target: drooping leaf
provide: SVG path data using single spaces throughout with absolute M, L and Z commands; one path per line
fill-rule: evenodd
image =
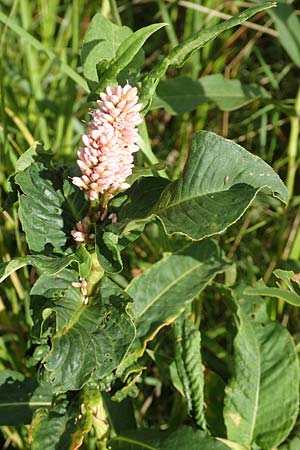
M 156 92 L 156 97 L 152 106 L 153 109 L 162 107 L 172 114 L 182 114 L 193 110 L 203 103 L 213 102 L 223 111 L 232 111 L 240 108 L 257 99 L 264 98 L 269 98 L 269 95 L 263 87 L 253 84 L 242 84 L 240 80 L 236 79 L 225 79 L 220 73 L 203 77 L 196 81 L 187 77 L 181 77 L 169 80 L 161 81 L 158 86 Z
M 199 430 L 196 431 L 189 427 L 183 427 L 173 432 L 160 432 L 148 429 L 132 432 L 125 435 L 117 436 L 109 441 L 109 444 L 112 450 L 201 450 L 229 450 L 228 446 L 214 438 L 206 436 L 204 432 Z
M 36 380 L 32 378 L 25 378 L 21 373 L 14 373 L 11 371 L 2 371 L 1 374 L 0 397 L 0 425 L 12 425 L 29 424 L 31 421 L 33 412 L 37 409 L 51 406 L 53 393 L 49 385 L 40 386 Z
M 239 293 L 239 302 L 232 294 L 231 304 L 236 316 L 238 331 L 234 342 L 235 360 L 235 374 L 226 389 L 224 415 L 228 439 L 239 443 L 247 448 L 255 444 L 264 449 L 270 449 L 278 446 L 289 434 L 296 420 L 299 406 L 299 366 L 294 344 L 289 332 L 279 323 L 271 321 L 268 317 L 264 301 L 258 297 L 252 297 Z
M 189 306 L 191 302 L 206 286 L 216 275 L 224 270 L 227 264 L 223 257 L 215 241 L 207 240 L 200 243 L 193 243 L 177 254 L 167 256 L 155 264 L 144 273 L 133 279 L 126 291 L 134 301 L 133 308 L 137 332 L 133 347 L 137 355 L 143 353 L 147 342 L 153 338 L 161 328 L 171 323 Z
M 130 231 L 124 232 L 121 236 L 110 231 L 106 231 L 102 226 L 96 226 L 96 249 L 97 255 L 99 262 L 105 271 L 109 273 L 116 273 L 121 272 L 123 268 L 123 264 L 121 255 L 121 251 L 137 239 L 141 234 L 144 228 L 144 224 L 142 222 L 137 228 Z
M 131 399 L 127 398 L 121 402 L 112 401 L 110 393 L 102 392 L 102 396 L 111 424 L 113 428 L 117 434 L 121 434 L 130 430 L 135 430 L 137 427 L 134 412 L 133 404 Z
M 77 188 L 71 181 L 72 172 L 70 173 L 68 171 L 60 173 L 63 180 L 62 191 L 65 199 L 63 205 L 63 213 L 65 229 L 68 230 L 75 228 L 75 224 L 80 221 L 88 214 L 90 203 L 86 198 L 83 191 Z
M 36 302 L 37 307 L 34 313 L 35 333 L 43 336 L 49 327 L 49 319 L 54 316 L 55 322 L 55 328 L 51 338 L 51 349 L 44 361 L 46 379 L 48 379 L 56 393 L 79 389 L 91 379 L 100 380 L 111 374 L 124 358 L 135 336 L 135 329 L 131 318 L 127 311 L 127 304 L 130 299 L 128 295 L 114 283 L 107 279 L 103 279 L 98 292 L 85 304 L 79 290 L 72 286 L 72 281 L 77 281 L 72 272 L 63 272 L 53 277 L 42 275 L 34 286 L 31 292 L 33 306 Z
M 53 275 L 58 273 L 71 264 L 75 262 L 78 266 L 79 273 L 81 278 L 85 278 L 89 272 L 91 264 L 89 253 L 81 245 L 75 253 L 68 256 L 57 257 L 53 257 L 42 255 L 29 255 L 16 258 L 6 263 L 0 263 L 0 283 L 15 271 L 27 265 L 34 267 L 39 274 L 44 274 Z
M 300 67 L 300 22 L 292 5 L 287 4 L 285 1 L 279 1 L 276 8 L 269 11 L 269 13 L 274 22 L 275 27 L 278 32 L 278 38 L 280 43 L 296 66 Z
M 206 422 L 204 414 L 204 377 L 201 354 L 201 338 L 200 331 L 198 330 L 188 314 L 183 314 L 175 321 L 176 353 L 176 366 L 188 407 L 188 411 L 193 418 L 197 426 L 205 431 L 206 428 Z
M 168 56 L 158 62 L 150 72 L 145 77 L 142 84 L 141 93 L 141 102 L 144 104 L 145 110 L 149 109 L 159 81 L 165 74 L 169 66 L 173 66 L 178 67 L 182 66 L 193 53 L 201 48 L 208 42 L 219 36 L 222 32 L 240 24 L 247 20 L 258 12 L 276 6 L 276 2 L 264 2 L 259 5 L 252 8 L 249 8 L 238 15 L 215 26 L 200 30 L 194 34 L 188 39 L 181 44 L 172 49 Z
M 162 222 L 168 234 L 179 233 L 186 235 L 195 240 L 199 240 L 223 232 L 240 218 L 251 204 L 259 191 L 266 191 L 286 204 L 288 197 L 287 189 L 272 168 L 258 157 L 251 154 L 238 145 L 213 133 L 202 131 L 194 135 L 190 153 L 182 175 L 178 180 L 166 186 L 159 201 L 155 206 L 152 211 Z

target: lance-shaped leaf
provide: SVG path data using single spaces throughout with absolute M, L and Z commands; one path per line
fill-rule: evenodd
M 224 31 L 241 24 L 257 13 L 265 9 L 276 6 L 276 2 L 265 2 L 252 8 L 249 8 L 240 14 L 215 26 L 200 30 L 182 43 L 171 50 L 170 54 L 160 61 L 154 67 L 146 76 L 142 84 L 141 94 L 142 92 L 141 101 L 145 105 L 145 110 L 149 108 L 153 99 L 157 85 L 166 72 L 169 66 L 174 66 L 178 67 L 182 66 L 193 53 L 204 46 L 208 42 L 216 38 Z
M 299 407 L 299 364 L 293 340 L 290 334 L 281 324 L 271 321 L 268 317 L 264 301 L 258 297 L 250 297 L 239 293 L 239 302 L 232 294 L 231 305 L 235 312 L 238 328 L 234 343 L 235 361 L 235 374 L 226 389 L 224 415 L 228 439 L 239 443 L 249 449 L 256 443 L 260 448 L 269 449 L 277 447 L 289 434 L 296 420 Z
M 135 329 L 131 318 L 127 311 L 127 305 L 130 300 L 129 296 L 113 282 L 107 279 L 102 280 L 99 291 L 96 296 L 89 299 L 89 303 L 85 304 L 79 290 L 72 287 L 71 282 L 75 280 L 74 273 L 65 271 L 53 278 L 42 275 L 32 289 L 32 303 L 37 305 L 34 312 L 35 333 L 44 336 L 53 321 L 49 322 L 54 313 L 55 323 L 55 329 L 51 341 L 51 349 L 44 361 L 46 371 L 45 375 L 52 385 L 56 393 L 79 389 L 91 378 L 98 380 L 110 375 L 115 368 L 119 365 L 125 356 L 135 336 Z
M 207 285 L 217 274 L 223 271 L 227 265 L 216 242 L 211 240 L 207 240 L 200 243 L 193 243 L 177 254 L 167 256 L 155 264 L 144 273 L 133 279 L 126 291 L 134 299 L 133 307 L 137 331 L 135 346 L 138 352 L 142 352 L 147 342 L 153 338 L 161 328 L 171 323 L 189 306 L 191 302 Z
M 287 189 L 272 168 L 257 156 L 253 155 L 240 146 L 213 133 L 203 131 L 194 135 L 192 146 L 187 162 L 182 175 L 178 180 L 166 186 L 159 201 L 155 206 L 152 211 L 162 222 L 168 234 L 179 233 L 186 235 L 195 240 L 199 240 L 225 231 L 228 227 L 236 222 L 244 213 L 261 190 L 274 196 L 286 204 L 288 199 Z
M 0 425 L 12 425 L 29 424 L 31 421 L 33 412 L 37 409 L 51 406 L 53 393 L 49 385 L 40 386 L 36 380 L 31 378 L 25 378 L 21 373 L 10 371 L 2 371 L 1 374 L 0 397 Z

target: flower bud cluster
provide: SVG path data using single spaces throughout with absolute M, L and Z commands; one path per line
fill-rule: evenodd
M 85 216 L 84 219 L 76 224 L 76 228 L 71 231 L 71 234 L 75 241 L 76 241 L 77 245 L 79 245 L 95 238 L 95 233 L 91 232 L 91 228 L 92 222 L 90 216 Z
M 90 200 L 98 199 L 99 195 L 105 194 L 110 198 L 118 189 L 126 189 L 131 186 L 125 181 L 132 172 L 133 162 L 133 153 L 139 150 L 137 125 L 142 122 L 142 117 L 139 112 L 143 105 L 138 103 L 137 89 L 127 84 L 125 86 L 107 87 L 105 92 L 100 94 L 100 100 L 97 101 L 98 109 L 91 111 L 92 119 L 89 123 L 89 130 L 82 137 L 83 147 L 79 149 L 77 163 L 82 173 L 82 177 L 73 177 L 73 183 L 82 189 L 87 191 Z

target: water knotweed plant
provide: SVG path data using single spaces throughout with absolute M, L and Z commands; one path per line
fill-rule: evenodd
M 56 164 L 52 154 L 37 143 L 21 156 L 9 181 L 11 192 L 6 204 L 8 208 L 18 201 L 18 214 L 29 252 L 0 265 L 0 282 L 25 266 L 31 266 L 28 293 L 23 297 L 29 326 L 24 361 L 6 366 L 0 381 L 0 413 L 3 404 L 9 409 L 0 421 L 4 425 L 30 424 L 29 435 L 32 450 L 127 449 L 180 450 L 188 448 L 208 450 L 252 449 L 269 450 L 277 447 L 288 438 L 297 420 L 299 409 L 299 363 L 293 337 L 284 325 L 271 319 L 265 296 L 276 297 L 294 307 L 300 304 L 297 276 L 291 271 L 276 269 L 274 275 L 281 286 L 269 288 L 261 281 L 251 287 L 227 276 L 236 268 L 224 254 L 222 237 L 229 227 L 236 225 L 255 200 L 272 198 L 272 207 L 278 210 L 288 202 L 288 192 L 280 177 L 267 163 L 234 142 L 208 131 L 194 133 L 183 173 L 175 181 L 157 166 L 159 162 L 151 148 L 144 116 L 149 109 L 159 106 L 175 112 L 177 95 L 189 102 L 190 96 L 186 78 L 165 79 L 169 66 L 179 70 L 192 54 L 221 33 L 251 18 L 255 13 L 274 6 L 271 1 L 249 9 L 217 26 L 198 31 L 155 62 L 150 70 L 143 68 L 145 41 L 166 24 L 154 24 L 136 31 L 115 24 L 101 14 L 96 14 L 88 28 L 82 50 L 83 73 L 85 78 L 68 71 L 89 93 L 87 100 L 96 100 L 97 107 L 90 110 L 91 119 L 83 136 L 76 164 Z M 139 410 L 139 404 L 146 381 L 158 387 L 166 383 L 172 396 L 162 423 L 156 423 L 146 430 L 147 420 Z M 234 326 L 224 327 L 230 348 L 228 355 L 218 342 L 217 346 L 202 325 L 203 304 L 207 300 L 211 306 L 217 300 Z M 144 243 L 154 250 L 151 239 L 156 240 L 158 251 L 146 266 L 140 257 Z M 134 154 L 141 149 L 133 178 Z M 217 348 L 217 357 L 210 358 L 211 348 Z M 208 348 L 202 361 L 201 348 Z M 206 333 L 202 344 L 201 333 Z

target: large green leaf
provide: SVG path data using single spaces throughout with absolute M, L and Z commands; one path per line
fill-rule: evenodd
M 296 66 L 300 67 L 300 22 L 292 5 L 287 4 L 285 0 L 281 0 L 275 9 L 269 12 L 274 22 L 275 27 L 278 32 L 279 41 L 282 46 L 290 57 L 293 62 Z
M 258 157 L 253 155 L 237 144 L 212 133 L 202 131 L 194 135 L 192 146 L 185 168 L 181 177 L 172 183 L 165 179 L 156 177 L 141 178 L 126 193 L 125 200 L 118 210 L 118 222 L 113 225 L 107 225 L 104 230 L 117 236 L 111 241 L 111 246 L 128 232 L 149 221 L 156 216 L 161 220 L 168 234 L 179 233 L 195 240 L 200 240 L 210 236 L 224 232 L 228 227 L 236 222 L 245 212 L 260 191 L 266 194 L 271 194 L 286 204 L 288 200 L 288 191 L 278 176 L 271 167 Z M 113 268 L 114 262 L 118 262 L 118 255 L 108 248 L 106 255 L 111 252 L 110 260 Z
M 192 301 L 218 273 L 223 272 L 227 264 L 224 259 L 216 242 L 211 240 L 207 240 L 200 243 L 193 243 L 177 254 L 167 256 L 160 261 L 152 265 L 152 267 L 132 281 L 126 291 L 134 301 L 133 306 L 137 331 L 135 346 L 141 351 L 145 348 L 146 342 L 154 337 L 161 328 L 171 323 L 189 306 Z
M 145 107 L 145 109 L 149 109 L 156 90 L 157 84 L 164 75 L 169 67 L 170 66 L 181 67 L 193 53 L 203 47 L 208 42 L 219 36 L 222 32 L 232 28 L 233 27 L 239 25 L 254 15 L 262 10 L 276 6 L 276 3 L 268 1 L 252 8 L 249 8 L 238 15 L 215 26 L 205 29 L 200 30 L 194 34 L 188 39 L 181 44 L 172 49 L 168 56 L 158 62 L 150 72 L 146 75 L 142 85 L 141 91 L 142 95 L 141 100 Z
M 51 406 L 53 393 L 49 386 L 49 385 L 40 386 L 36 380 L 31 378 L 25 379 L 23 375 L 19 373 L 11 371 L 2 371 L 1 374 L 0 397 L 0 425 L 11 425 L 30 424 L 33 412 L 37 409 Z
M 178 180 L 166 186 L 159 201 L 155 206 L 152 211 L 162 222 L 168 234 L 179 233 L 186 235 L 195 240 L 199 240 L 209 236 L 223 232 L 240 218 L 251 204 L 259 191 L 264 190 L 285 203 L 288 201 L 287 189 L 272 168 L 257 156 L 251 154 L 238 145 L 213 133 L 203 131 L 194 135 L 192 146 L 183 174 Z
M 196 81 L 188 77 L 181 77 L 163 81 L 160 82 L 157 88 L 156 95 L 152 108 L 162 107 L 172 114 L 182 114 L 193 110 L 203 103 L 214 102 L 222 111 L 232 111 L 240 108 L 257 99 L 270 97 L 266 90 L 262 87 L 254 84 L 242 84 L 240 80 L 236 79 L 232 80 L 226 79 L 220 73 L 203 77 Z
M 228 446 L 214 438 L 206 436 L 202 431 L 196 431 L 189 427 L 182 427 L 176 431 L 169 433 L 160 432 L 148 429 L 132 432 L 125 435 L 118 436 L 109 441 L 110 448 L 113 450 L 229 450 Z
M 53 277 L 42 275 L 32 289 L 32 305 L 37 304 L 34 311 L 35 333 L 43 337 L 53 322 L 49 321 L 54 314 L 55 324 L 51 339 L 51 350 L 43 362 L 46 369 L 45 376 L 53 386 L 55 392 L 62 392 L 79 389 L 91 378 L 98 380 L 110 375 L 121 362 L 125 356 L 135 336 L 135 329 L 131 318 L 127 311 L 127 305 L 130 299 L 126 293 L 114 283 L 106 278 L 102 280 L 99 290 L 95 297 L 89 298 L 89 303 L 85 304 L 79 291 L 70 284 L 77 279 L 72 273 L 66 271 Z
M 292 338 L 288 331 L 279 323 L 271 321 L 268 317 L 264 301 L 258 297 L 250 297 L 239 293 L 239 301 L 232 295 L 231 304 L 236 315 L 238 331 L 234 342 L 235 360 L 235 374 L 226 389 L 224 415 L 228 438 L 249 448 L 255 443 L 260 447 L 267 450 L 278 446 L 289 434 L 296 420 L 299 407 L 299 363 Z

